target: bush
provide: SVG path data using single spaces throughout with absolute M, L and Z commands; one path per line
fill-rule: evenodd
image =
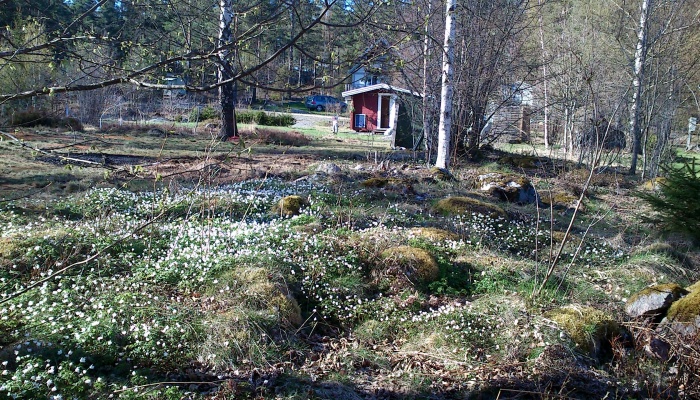
M 212 119 L 220 119 L 221 117 L 220 111 L 215 109 L 209 105 L 205 107 L 194 107 L 190 112 L 188 121 L 192 122 L 197 121 L 202 121 Z
M 294 125 L 296 121 L 293 116 L 286 114 L 273 115 L 262 111 L 236 111 L 236 122 L 243 124 L 254 124 L 268 126 L 275 126 L 286 127 Z M 217 120 L 221 118 L 220 111 L 208 106 L 202 108 L 196 107 L 192 109 L 189 115 L 189 121 L 194 122 L 194 121 Z
M 84 128 L 80 120 L 72 117 L 62 118 L 51 114 L 44 110 L 31 110 L 16 112 L 12 115 L 10 124 L 14 127 L 29 127 L 42 126 L 56 128 L 65 128 L 76 131 L 82 131 Z
M 237 113 L 237 122 L 247 124 L 255 124 L 269 126 L 278 126 L 285 127 L 292 126 L 296 122 L 293 116 L 286 114 L 273 115 L 262 111 L 244 111 Z
M 649 222 L 658 223 L 665 231 L 685 234 L 693 238 L 696 242 L 700 242 L 700 202 L 698 202 L 698 193 L 700 193 L 700 177 L 694 160 L 690 161 L 686 160 L 682 166 L 677 168 L 663 168 L 667 178 L 659 181 L 660 193 L 652 193 L 638 192 L 637 196 L 648 202 L 657 215 L 644 218 Z

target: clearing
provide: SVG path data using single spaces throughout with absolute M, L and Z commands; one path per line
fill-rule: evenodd
M 115 126 L 80 133 L 41 128 L 16 130 L 0 141 L 0 398 L 241 398 L 318 399 L 693 398 L 700 394 L 697 358 L 687 357 L 685 344 L 669 340 L 672 356 L 661 358 L 645 351 L 644 332 L 651 331 L 623 313 L 627 298 L 653 283 L 676 283 L 686 288 L 699 279 L 697 249 L 687 239 L 660 236 L 639 218 L 647 206 L 632 194 L 642 183 L 609 167 L 586 186 L 587 168 L 556 158 L 533 156 L 535 148 L 522 147 L 519 152 L 487 151 L 480 162 L 457 162 L 449 179 L 423 163 L 417 153 L 389 150 L 386 138 L 348 132 L 330 135 L 322 117 L 290 128 L 246 127 L 242 141 L 221 143 L 211 139 L 211 132 L 173 125 Z M 564 238 L 563 250 L 547 282 L 544 277 Z M 565 233 L 578 208 L 572 229 Z

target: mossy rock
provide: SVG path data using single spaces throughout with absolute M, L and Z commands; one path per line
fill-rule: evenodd
M 699 281 L 689 286 L 685 289 L 687 292 L 692 293 L 700 292 L 700 281 Z
M 400 277 L 403 275 L 412 283 L 421 285 L 430 283 L 436 280 L 439 275 L 439 268 L 436 260 L 434 256 L 424 249 L 408 246 L 400 246 L 387 249 L 381 253 L 382 268 L 389 276 Z
M 558 244 L 562 242 L 566 236 L 566 232 L 556 230 L 551 232 L 551 238 L 554 244 Z M 568 239 L 570 241 L 573 236 L 570 232 Z
M 688 293 L 688 292 L 679 285 L 672 283 L 651 286 L 640 291 L 631 296 L 626 303 L 625 310 L 627 314 L 633 317 L 646 316 L 653 317 L 665 314 L 666 312 L 673 303 Z
M 671 306 L 668 311 L 665 319 L 661 324 L 669 327 L 674 331 L 682 335 L 690 337 L 696 337 L 700 331 L 700 291 L 695 290 L 686 296 L 675 302 Z
M 366 180 L 361 183 L 361 186 L 369 188 L 383 189 L 389 191 L 401 192 L 402 193 L 411 192 L 413 189 L 410 181 L 402 179 L 388 178 L 378 177 L 374 177 Z
M 506 212 L 500 207 L 473 198 L 457 196 L 454 196 L 439 200 L 435 206 L 435 210 L 440 213 L 445 215 L 464 214 L 474 213 L 481 214 L 494 218 L 506 218 L 507 216 Z
M 549 206 L 550 205 L 557 209 L 564 209 L 575 208 L 577 203 L 580 198 L 572 194 L 561 191 L 556 191 L 551 193 L 547 192 L 540 193 L 541 197 L 540 199 L 542 203 Z
M 235 274 L 238 285 L 238 290 L 244 297 L 241 304 L 254 309 L 265 310 L 277 315 L 282 324 L 290 324 L 294 326 L 300 325 L 302 321 L 300 308 L 297 302 L 291 295 L 288 289 L 284 285 L 273 282 L 270 278 L 270 273 L 264 268 L 245 268 L 237 270 Z
M 272 311 L 277 313 L 281 322 L 284 324 L 289 324 L 295 327 L 300 326 L 303 321 L 301 315 L 301 310 L 296 300 L 289 294 L 279 294 L 271 298 L 268 304 Z
M 22 240 L 15 238 L 6 237 L 4 238 L 0 238 L 0 259 L 10 259 L 16 257 L 21 254 L 21 248 Z
M 561 329 L 570 337 L 582 354 L 596 358 L 599 358 L 610 346 L 610 342 L 616 337 L 622 334 L 622 330 L 619 324 L 609 315 L 602 311 L 588 306 L 570 305 L 548 312 L 546 317 L 556 322 Z
M 448 170 L 443 168 L 434 167 L 430 169 L 430 173 L 433 178 L 439 181 L 449 181 L 456 180 L 456 179 Z
M 300 196 L 296 195 L 291 195 L 282 198 L 273 208 L 273 212 L 280 215 L 288 217 L 290 216 L 299 215 L 303 207 L 308 205 L 306 200 Z
M 431 227 L 418 227 L 410 229 L 409 233 L 415 236 L 427 239 L 433 241 L 443 241 L 450 240 L 454 241 L 459 240 L 459 236 L 455 233 L 442 229 Z
M 658 177 L 646 181 L 639 187 L 643 190 L 649 191 L 653 191 L 660 190 L 663 185 L 667 181 L 665 177 Z
M 389 183 L 390 179 L 386 178 L 377 177 L 373 177 L 365 180 L 360 184 L 364 187 L 371 188 L 380 188 L 384 187 Z
M 477 179 L 481 182 L 480 190 L 486 192 L 500 200 L 522 204 L 536 203 L 538 197 L 536 192 L 530 181 L 527 177 L 518 175 L 510 175 L 495 173 L 478 175 Z

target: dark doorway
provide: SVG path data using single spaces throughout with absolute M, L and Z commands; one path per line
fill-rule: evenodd
M 380 96 L 380 113 L 381 117 L 379 129 L 389 129 L 390 101 L 390 96 Z

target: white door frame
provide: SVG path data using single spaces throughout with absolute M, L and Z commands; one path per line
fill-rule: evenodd
M 390 130 L 395 127 L 396 123 L 396 119 L 398 114 L 398 108 L 397 95 L 389 93 L 380 93 L 378 96 L 377 121 L 377 129 L 384 129 L 386 128 L 381 128 L 382 124 L 382 97 L 389 97 L 389 121 L 387 130 Z

